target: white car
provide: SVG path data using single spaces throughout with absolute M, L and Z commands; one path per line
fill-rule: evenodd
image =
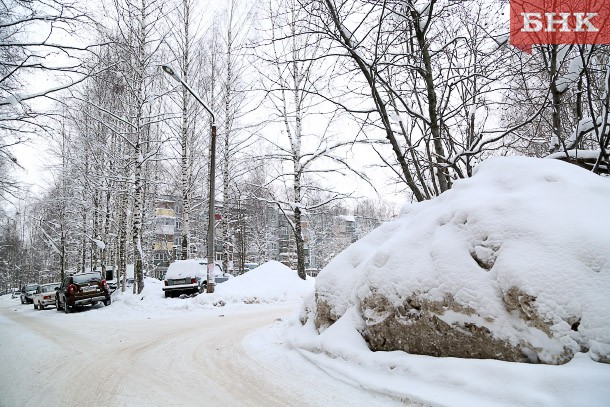
M 57 283 L 52 283 L 44 284 L 38 287 L 34 295 L 33 299 L 34 309 L 38 309 L 43 310 L 46 306 L 51 305 L 56 306 L 56 292 L 60 285 L 58 281 Z
M 203 259 L 190 259 L 186 260 L 176 260 L 170 264 L 165 276 L 163 291 L 165 292 L 165 297 L 171 297 L 182 294 L 194 294 L 203 292 L 207 283 L 207 260 Z M 216 263 L 214 271 L 216 281 L 223 278 L 224 274 L 220 265 Z
M 21 292 L 18 288 L 14 288 L 12 291 L 11 297 L 12 299 L 20 297 Z

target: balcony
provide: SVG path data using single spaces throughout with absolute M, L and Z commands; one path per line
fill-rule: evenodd
M 173 209 L 161 208 L 156 208 L 155 211 L 155 216 L 174 217 L 177 215 Z
M 174 246 L 173 242 L 154 242 L 153 245 L 153 251 L 172 251 Z
M 175 231 L 175 227 L 172 223 L 172 225 L 157 225 L 154 230 L 156 235 L 172 235 L 176 234 Z

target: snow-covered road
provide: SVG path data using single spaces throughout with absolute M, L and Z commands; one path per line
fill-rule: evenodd
M 291 305 L 276 305 L 233 310 L 201 310 L 160 317 L 112 317 L 112 307 L 85 308 L 79 312 L 67 315 L 54 310 L 34 311 L 32 305 L 24 306 L 3 296 L 0 308 L 0 406 L 70 406 L 235 406 L 392 405 L 395 401 L 368 393 L 331 378 L 316 368 L 300 361 L 296 363 L 287 356 L 258 358 L 242 345 L 244 338 L 258 328 L 272 325 L 276 319 L 289 315 L 295 310 Z

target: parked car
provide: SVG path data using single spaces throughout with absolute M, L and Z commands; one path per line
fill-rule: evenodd
M 37 289 L 35 294 L 33 298 L 34 309 L 44 309 L 46 306 L 51 305 L 56 306 L 56 292 L 59 288 L 60 284 L 61 283 L 57 282 L 55 283 L 51 283 L 40 285 Z
M 163 291 L 165 292 L 165 297 L 173 297 L 182 294 L 194 294 L 203 292 L 206 287 L 207 279 L 207 261 L 203 259 L 189 259 L 187 260 L 176 260 L 170 264 L 165 276 Z M 224 274 L 220 265 L 215 263 L 215 278 L 224 279 Z
M 111 304 L 110 292 L 106 281 L 102 279 L 100 273 L 96 272 L 87 272 L 74 274 L 65 278 L 56 293 L 56 307 L 58 311 L 63 309 L 65 313 L 69 313 L 75 306 L 88 305 L 94 305 L 101 301 L 106 306 Z
M 33 303 L 33 297 L 36 291 L 39 286 L 39 284 L 35 283 L 29 283 L 31 284 L 24 285 L 22 288 L 20 296 L 21 302 L 23 304 L 29 304 Z
M 19 297 L 20 297 L 21 292 L 18 288 L 14 288 L 12 291 L 11 296 L 12 299 Z

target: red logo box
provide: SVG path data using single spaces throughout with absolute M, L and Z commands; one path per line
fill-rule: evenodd
M 610 44 L 610 0 L 510 0 L 510 41 L 512 45 L 530 54 L 533 45 L 540 44 Z

